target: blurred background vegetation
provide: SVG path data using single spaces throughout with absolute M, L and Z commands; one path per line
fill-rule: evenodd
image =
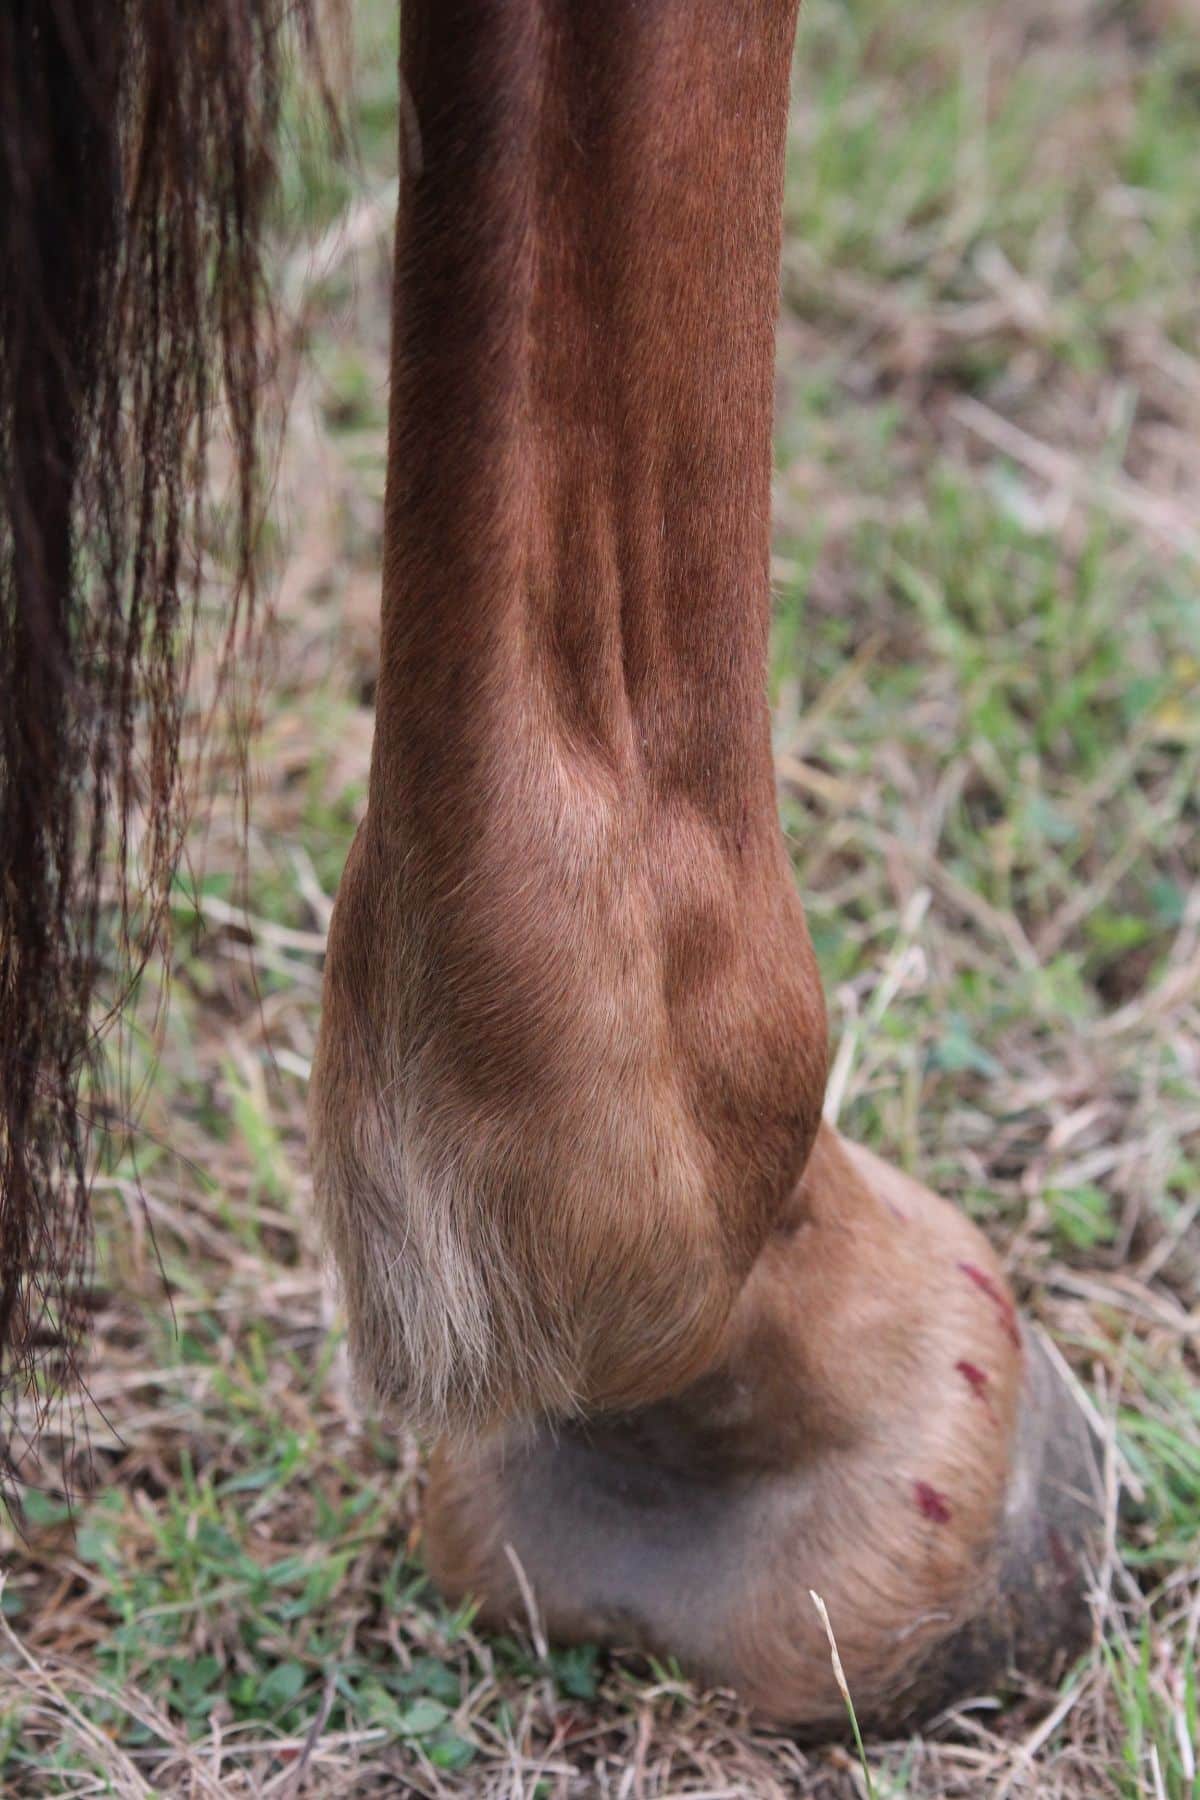
M 772 685 L 781 804 L 831 1003 L 831 1114 L 985 1220 L 1030 1311 L 1050 1326 L 1101 1415 L 1116 1420 L 1133 1499 L 1098 1585 L 1105 1640 L 1073 1674 L 1051 1710 L 973 1708 L 953 1731 L 871 1753 L 879 1795 L 1193 1796 L 1196 1792 L 1200 1483 L 1200 24 L 1194 0 L 805 1 L 796 59 L 779 346 Z M 248 852 L 220 765 L 215 810 L 200 809 L 178 895 L 176 969 L 165 1027 L 150 1004 L 123 1047 L 140 1125 L 101 1180 L 95 1352 L 76 1507 L 31 1464 L 25 1538 L 8 1533 L 0 1611 L 0 1786 L 11 1795 L 112 1795 L 851 1796 L 865 1778 L 841 1752 L 807 1753 L 666 1669 L 481 1635 L 434 1596 L 422 1573 L 419 1449 L 354 1414 L 309 1226 L 303 1115 L 330 901 L 365 794 L 375 675 L 396 123 L 396 10 L 389 0 L 358 0 L 351 109 L 358 151 L 337 163 L 296 97 L 282 167 L 277 291 L 296 376 L 275 506 L 277 599 L 260 696 Z

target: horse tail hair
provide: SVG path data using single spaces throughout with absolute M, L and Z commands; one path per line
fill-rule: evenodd
M 163 949 L 186 804 L 180 731 L 201 568 L 200 513 L 213 423 L 232 443 L 233 541 L 224 645 L 240 653 L 253 620 L 259 418 L 271 340 L 261 252 L 291 21 L 313 42 L 309 0 L 9 0 L 0 11 L 0 1394 L 36 1427 L 73 1364 L 87 1310 L 91 1260 L 89 1126 L 105 1106 L 95 1087 L 102 1022 L 119 1008 L 149 956 Z

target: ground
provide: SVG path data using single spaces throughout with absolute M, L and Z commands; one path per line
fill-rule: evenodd
M 336 169 L 294 112 L 286 155 L 279 293 L 286 342 L 302 351 L 277 487 L 277 604 L 260 698 L 247 857 L 236 807 L 201 808 L 178 893 L 173 1000 L 156 1037 L 148 1003 L 125 1047 L 138 1128 L 102 1176 L 89 1430 L 93 1463 L 72 1512 L 31 1466 L 25 1539 L 8 1534 L 0 1618 L 0 1783 L 11 1796 L 479 1795 L 500 1797 L 831 1796 L 1190 1796 L 1197 1792 L 1200 1490 L 1200 295 L 1200 24 L 1190 0 L 925 0 L 806 0 L 796 62 L 780 335 L 772 694 L 783 814 L 830 997 L 833 1117 L 971 1210 L 996 1240 L 1027 1310 L 1048 1325 L 1118 1447 L 1130 1497 L 1097 1592 L 1098 1643 L 1060 1691 L 1003 1712 L 983 1701 L 920 1740 L 868 1747 L 869 1774 L 845 1751 L 806 1753 L 669 1669 L 545 1646 L 538 1631 L 498 1640 L 441 1606 L 422 1573 L 420 1450 L 353 1411 L 313 1244 L 303 1122 L 329 904 L 365 792 L 376 654 L 389 238 L 394 192 L 394 17 L 375 0 L 358 8 L 357 167 Z

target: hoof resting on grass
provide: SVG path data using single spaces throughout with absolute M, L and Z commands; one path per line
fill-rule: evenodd
M 469 1444 L 444 1442 L 435 1454 L 426 1515 L 431 1572 L 448 1595 L 478 1597 L 486 1622 L 527 1622 L 531 1601 L 552 1641 L 592 1641 L 675 1659 L 698 1680 L 734 1689 L 756 1709 L 810 1738 L 843 1735 L 849 1721 L 812 1591 L 824 1598 L 860 1723 L 875 1732 L 911 1728 L 973 1695 L 1005 1693 L 1017 1676 L 1053 1682 L 1089 1641 L 1089 1592 L 1102 1541 L 1104 1508 L 1099 1450 L 1076 1399 L 1034 1330 L 1019 1320 L 992 1251 L 972 1224 L 927 1190 L 823 1128 L 786 1227 L 756 1265 L 731 1319 L 721 1359 L 677 1398 L 620 1416 L 495 1431 Z

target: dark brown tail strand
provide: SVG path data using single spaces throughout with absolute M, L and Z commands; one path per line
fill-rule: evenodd
M 147 955 L 162 947 L 185 802 L 179 751 L 183 694 L 200 569 L 198 528 L 210 427 L 220 411 L 233 446 L 235 520 L 226 644 L 240 643 L 253 618 L 257 427 L 270 335 L 260 254 L 291 21 L 312 41 L 306 4 L 278 0 L 9 0 L 0 10 L 0 1387 L 9 1414 L 21 1395 L 39 1423 L 54 1387 L 75 1362 L 90 1258 L 88 1121 L 79 1088 L 97 1072 L 98 1026 L 128 992 Z

